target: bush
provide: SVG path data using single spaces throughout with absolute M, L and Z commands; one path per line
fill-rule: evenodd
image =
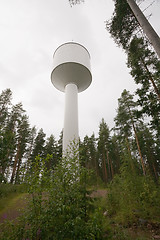
M 0 198 L 3 198 L 9 196 L 10 194 L 19 193 L 26 191 L 26 189 L 25 185 L 21 184 L 23 185 L 17 185 L 11 184 L 5 183 L 7 184 L 2 183 L 4 184 L 0 184 Z
M 72 156 L 68 155 L 59 163 L 54 172 L 48 171 L 46 168 L 46 161 L 48 161 L 51 156 L 48 155 L 46 159 L 36 158 L 34 166 L 32 170 L 32 174 L 28 179 L 29 188 L 28 191 L 32 197 L 28 209 L 16 225 L 12 226 L 9 225 L 10 231 L 9 235 L 12 235 L 14 240 L 25 239 L 39 239 L 48 240 L 52 239 L 59 240 L 63 239 L 68 240 L 74 239 L 79 240 L 85 240 L 103 239 L 102 232 L 102 216 L 99 210 L 94 211 L 93 202 L 88 195 L 86 188 L 86 181 L 85 183 L 87 173 L 85 169 L 80 166 L 76 149 L 74 149 Z M 7 231 L 3 231 L 0 237 L 5 240 L 10 239 Z
M 126 163 L 124 163 L 121 168 L 121 173 L 115 177 L 109 186 L 109 191 L 108 195 L 107 202 L 109 213 L 111 215 L 115 222 L 126 225 L 129 225 L 135 223 L 139 224 L 140 219 L 144 219 L 145 221 L 156 222 L 160 223 L 160 210 L 159 206 L 160 198 L 160 190 L 158 187 L 149 175 L 145 176 L 140 176 L 135 173 L 131 173 L 130 169 Z

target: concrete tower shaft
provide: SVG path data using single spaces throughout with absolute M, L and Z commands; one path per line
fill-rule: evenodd
M 65 93 L 65 113 L 64 120 L 63 141 L 63 151 L 66 151 L 71 141 L 76 140 L 78 141 L 78 92 L 81 92 L 88 88 L 92 81 L 92 77 L 90 67 L 90 56 L 86 48 L 79 44 L 74 42 L 70 42 L 64 44 L 57 48 L 54 54 L 53 59 L 54 57 L 53 66 L 53 70 L 51 74 L 51 80 L 54 86 L 59 90 Z

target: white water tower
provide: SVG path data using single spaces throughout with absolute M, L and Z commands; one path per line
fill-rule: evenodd
M 64 118 L 63 141 L 63 153 L 66 151 L 72 141 L 74 140 L 78 142 L 79 138 L 78 127 L 78 93 L 83 91 L 88 88 L 91 83 L 92 79 L 91 71 L 90 66 L 90 57 L 89 53 L 86 48 L 81 45 L 77 43 L 72 42 L 68 42 L 58 47 L 55 52 L 53 58 L 53 70 L 51 74 L 51 80 L 54 86 L 60 91 L 65 92 L 65 111 Z

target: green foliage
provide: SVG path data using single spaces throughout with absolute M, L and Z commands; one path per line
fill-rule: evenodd
M 43 154 L 44 148 L 45 139 L 44 139 L 46 135 L 43 131 L 43 129 L 41 128 L 38 133 L 36 137 L 34 142 L 34 146 L 31 157 L 32 161 L 35 161 L 33 160 L 37 157 L 36 156 L 40 155 L 42 158 Z
M 139 176 L 137 173 L 131 174 L 130 168 L 127 159 L 123 164 L 121 168 L 121 173 L 115 177 L 113 181 L 109 187 L 109 192 L 107 200 L 108 208 L 110 216 L 111 215 L 115 222 L 120 223 L 125 225 L 129 225 L 135 223 L 139 224 L 141 220 L 139 219 L 144 219 L 145 221 L 156 222 L 160 223 L 160 211 L 159 207 L 160 195 L 160 190 L 153 180 L 148 176 Z
M 138 111 L 138 115 L 141 116 L 145 114 L 151 117 L 150 123 L 153 129 L 157 130 L 159 136 L 160 132 L 160 103 L 159 105 L 160 97 L 160 85 L 159 81 L 160 77 L 160 62 L 157 57 L 155 53 L 151 48 L 149 44 L 149 42 L 142 38 L 134 37 L 132 40 L 128 49 L 128 65 L 131 69 L 131 74 L 134 78 L 134 79 L 137 85 L 138 83 L 138 88 L 136 92 L 138 96 L 138 105 L 142 108 Z
M 0 184 L 0 198 L 4 198 L 9 196 L 10 194 L 15 193 L 20 193 L 25 191 L 26 190 L 26 186 L 22 184 L 23 185 L 19 185 L 5 184 Z
M 29 207 L 19 222 L 20 223 L 13 226 L 9 222 L 10 234 L 15 239 L 58 239 L 56 240 L 65 239 L 88 239 L 92 240 L 97 239 L 102 239 L 102 218 L 99 210 L 94 211 L 93 203 L 88 194 L 86 187 L 87 171 L 82 167 L 80 167 L 76 147 L 73 154 L 68 153 L 57 166 L 54 170 L 49 172 L 46 166 L 46 162 L 49 161 L 52 156 L 48 155 L 46 159 L 42 159 L 39 155 L 35 160 L 32 171 L 32 176 L 28 178 L 29 189 L 28 190 L 31 196 Z M 4 230 L 1 235 L 5 240 L 9 239 L 8 232 Z
M 5 212 L 5 209 L 8 208 L 8 207 L 14 198 L 22 195 L 26 190 L 26 186 L 23 184 L 19 185 L 5 184 L 0 184 L 0 213 Z
M 97 145 L 98 151 L 98 155 L 100 163 L 102 166 L 102 178 L 105 183 L 106 183 L 113 178 L 113 169 L 112 160 L 111 160 L 109 155 L 110 145 L 110 132 L 109 128 L 103 118 L 99 126 L 99 136 Z
M 131 38 L 133 34 L 138 27 L 139 25 L 130 8 L 126 0 L 114 0 L 115 7 L 113 15 L 111 21 L 107 21 L 106 28 L 107 26 L 107 29 L 113 38 L 116 43 L 120 46 L 121 46 L 125 49 L 127 49 L 128 46 Z
M 135 112 L 137 108 L 137 105 L 135 101 L 134 102 L 134 97 L 130 92 L 125 89 L 124 89 L 121 95 L 121 96 L 118 100 L 118 104 L 117 115 L 115 119 L 114 118 L 116 126 L 116 130 L 119 130 L 120 135 L 124 137 L 129 137 L 132 133 L 132 129 L 133 121 L 137 121 L 135 119 Z

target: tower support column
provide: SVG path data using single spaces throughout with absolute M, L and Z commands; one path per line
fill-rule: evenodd
M 78 89 L 75 83 L 70 83 L 66 85 L 65 90 L 65 107 L 64 120 L 63 139 L 63 154 L 68 149 L 70 144 L 74 141 L 78 143 L 79 138 L 78 123 Z

